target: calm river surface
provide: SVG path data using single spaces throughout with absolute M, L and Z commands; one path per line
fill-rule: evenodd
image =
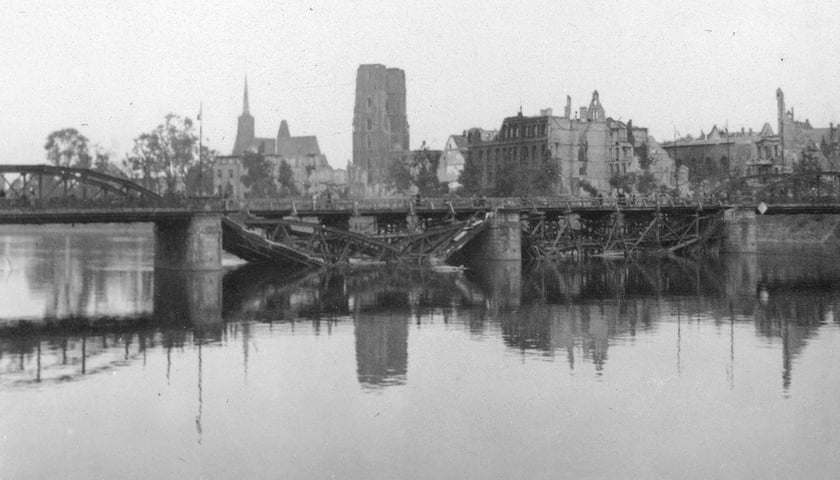
M 518 268 L 518 264 L 490 264 L 465 272 L 394 270 L 317 274 L 293 274 L 248 266 L 195 275 L 156 273 L 153 268 L 153 238 L 148 226 L 0 230 L 0 479 L 55 478 L 235 478 L 454 478 L 839 478 L 840 469 L 840 256 L 831 252 L 783 251 L 706 260 L 652 260 Z

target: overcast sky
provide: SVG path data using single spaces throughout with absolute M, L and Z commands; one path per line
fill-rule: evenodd
M 216 1 L 4 2 L 0 25 L 0 150 L 3 163 L 44 163 L 43 143 L 51 131 L 72 126 L 122 159 L 139 133 L 153 129 L 169 111 L 194 118 L 203 101 L 205 142 L 223 154 L 231 153 L 246 73 L 257 136 L 274 136 L 282 119 L 288 120 L 292 135 L 316 135 L 332 166 L 344 167 L 351 158 L 355 71 L 360 63 L 379 63 L 406 71 L 408 116 L 412 149 L 425 140 L 433 148 L 441 148 L 448 135 L 471 127 L 498 128 L 503 118 L 521 110 L 529 116 L 548 106 L 561 115 L 567 94 L 571 95 L 573 108 L 588 104 L 592 91 L 598 89 L 607 115 L 647 127 L 660 142 L 672 138 L 675 132 L 696 134 L 716 124 L 759 129 L 767 121 L 775 128 L 775 89 L 782 87 L 797 116 L 819 126 L 840 122 L 840 26 L 837 7 L 828 1 L 704 1 L 696 2 L 540 1 L 382 2 Z

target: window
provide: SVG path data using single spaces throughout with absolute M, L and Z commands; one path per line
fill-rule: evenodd
M 369 96 L 367 99 L 367 107 L 370 108 L 372 107 L 372 100 Z
M 221 178 L 223 177 L 223 173 L 222 169 L 218 169 L 217 173 L 218 178 L 222 179 Z
M 229 175 L 229 178 L 233 178 L 234 177 L 234 173 L 233 169 L 229 169 L 228 171 Z
M 367 148 L 369 149 L 373 148 L 371 146 L 371 140 L 370 136 L 368 136 L 366 137 L 367 143 Z
M 367 130 L 370 131 L 372 128 L 372 121 L 369 117 L 368 119 L 366 119 Z

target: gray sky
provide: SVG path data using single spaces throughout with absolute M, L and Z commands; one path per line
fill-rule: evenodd
M 274 136 L 282 118 L 288 120 L 293 135 L 315 134 L 332 166 L 343 167 L 351 157 L 355 70 L 360 63 L 380 63 L 406 70 L 407 106 L 413 149 L 425 139 L 432 148 L 441 148 L 448 135 L 471 127 L 498 128 L 503 118 L 522 110 L 527 116 L 549 106 L 561 114 L 568 93 L 574 109 L 587 104 L 592 91 L 598 88 L 608 116 L 646 126 L 659 141 L 672 139 L 675 131 L 694 134 L 715 124 L 760 129 L 765 121 L 775 125 L 775 89 L 781 85 L 797 116 L 819 126 L 840 122 L 840 73 L 838 11 L 833 2 L 785 1 L 618 2 L 504 1 L 345 2 L 341 3 L 285 1 L 34 2 L 5 1 L 0 24 L 0 147 L 3 163 L 44 163 L 43 143 L 50 131 L 72 126 L 122 159 L 137 135 L 155 127 L 169 111 L 194 118 L 203 101 L 205 142 L 225 155 L 231 151 L 242 100 L 243 79 L 247 73 L 257 136 Z

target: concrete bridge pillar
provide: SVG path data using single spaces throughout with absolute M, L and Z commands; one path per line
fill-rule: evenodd
M 210 214 L 197 214 L 189 217 L 173 219 L 160 220 L 155 223 L 155 268 L 191 271 L 221 270 L 222 244 L 221 216 Z
M 757 253 L 757 225 L 755 212 L 751 210 L 729 209 L 724 212 L 724 216 L 726 236 L 723 243 L 723 252 L 738 253 Z
M 489 222 L 488 228 L 474 239 L 467 247 L 470 260 L 474 262 L 481 262 L 489 260 L 509 260 L 522 261 L 520 216 L 518 210 L 498 210 Z

